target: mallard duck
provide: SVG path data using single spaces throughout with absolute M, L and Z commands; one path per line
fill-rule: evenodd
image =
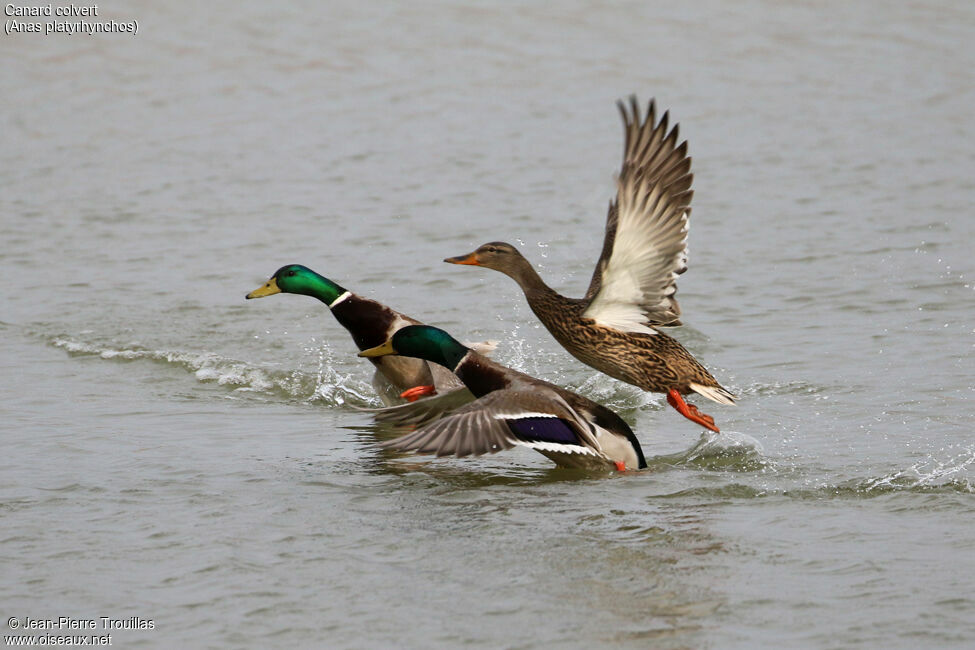
M 646 468 L 646 462 L 639 443 L 629 426 L 613 411 L 582 396 L 499 364 L 460 343 L 443 330 L 425 325 L 411 325 L 398 330 L 384 344 L 360 352 L 359 357 L 384 358 L 388 355 L 401 355 L 423 359 L 443 366 L 455 373 L 478 399 L 439 419 L 384 445 L 397 450 L 460 457 L 493 453 L 519 445 L 534 449 L 564 467 L 587 468 Z
M 352 293 L 331 280 L 302 265 L 292 264 L 281 267 L 264 285 L 245 295 L 247 299 L 261 298 L 279 293 L 288 293 L 312 296 L 326 304 L 340 324 L 348 330 L 358 348 L 364 350 L 380 344 L 400 328 L 421 322 L 373 300 Z M 456 376 L 439 366 L 422 360 L 404 357 L 371 358 L 377 373 L 373 380 L 374 386 L 388 404 L 389 386 L 404 398 L 413 401 L 423 396 L 439 394 L 444 397 L 437 402 L 446 410 L 475 399 Z M 477 344 L 489 349 L 491 344 Z
M 661 332 L 659 327 L 680 325 L 681 310 L 675 297 L 677 276 L 686 270 L 688 217 L 690 213 L 692 175 L 686 140 L 678 145 L 678 126 L 667 132 L 668 113 L 656 122 L 654 101 L 649 104 L 646 116 L 642 121 L 636 99 L 631 97 L 629 111 L 623 102 L 617 102 L 624 122 L 625 142 L 622 166 L 617 182 L 617 197 L 609 205 L 603 249 L 584 298 L 566 298 L 549 287 L 516 248 L 505 242 L 490 242 L 466 255 L 448 258 L 444 262 L 488 267 L 508 275 L 520 285 L 533 312 L 567 351 L 584 363 L 611 376 L 649 391 L 665 393 L 670 404 L 687 418 L 716 432 L 714 420 L 681 397 L 693 392 L 722 404 L 733 404 L 735 399 L 678 341 Z

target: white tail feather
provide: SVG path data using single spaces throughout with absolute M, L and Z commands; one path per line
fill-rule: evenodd
M 705 386 L 691 382 L 690 388 L 695 392 L 715 402 L 727 405 L 735 405 L 735 397 L 725 389 L 718 386 Z
M 490 356 L 495 350 L 498 344 L 498 340 L 486 340 L 488 341 L 474 342 L 462 342 L 463 345 L 485 356 Z

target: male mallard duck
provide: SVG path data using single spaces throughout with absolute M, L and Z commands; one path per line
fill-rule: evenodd
M 281 293 L 301 294 L 315 297 L 327 305 L 340 324 L 348 330 L 358 348 L 364 350 L 379 345 L 400 328 L 420 322 L 375 301 L 355 294 L 302 265 L 292 264 L 280 268 L 265 284 L 246 295 L 247 300 Z M 402 392 L 400 396 L 412 401 L 424 395 L 443 394 L 462 391 L 448 399 L 441 400 L 446 408 L 465 403 L 473 399 L 458 378 L 440 366 L 422 360 L 403 357 L 371 359 L 377 371 L 373 384 L 382 397 L 387 397 L 386 384 Z
M 563 467 L 594 468 L 614 467 L 621 471 L 628 467 L 645 469 L 646 462 L 639 443 L 629 426 L 614 412 L 582 396 L 496 363 L 458 342 L 443 330 L 423 325 L 411 325 L 398 330 L 382 345 L 360 352 L 359 356 L 374 358 L 397 354 L 428 360 L 452 370 L 478 399 L 446 416 L 384 445 L 394 449 L 460 457 L 493 453 L 519 445 L 535 449 Z
M 649 104 L 646 119 L 642 121 L 635 97 L 631 97 L 630 110 L 618 101 L 625 129 L 625 146 L 616 199 L 610 203 L 603 248 L 586 295 L 580 299 L 566 298 L 547 286 L 527 260 L 510 243 L 487 242 L 472 253 L 443 260 L 450 263 L 482 266 L 503 272 L 519 283 L 533 312 L 566 350 L 584 363 L 615 378 L 647 390 L 667 394 L 667 401 L 686 418 L 717 432 L 714 420 L 681 398 L 692 391 L 721 404 L 733 404 L 735 399 L 679 342 L 659 331 L 658 327 L 680 325 L 680 308 L 675 297 L 677 276 L 686 270 L 687 234 L 692 178 L 686 140 L 678 145 L 678 126 L 667 132 L 668 113 L 656 124 L 654 101 Z

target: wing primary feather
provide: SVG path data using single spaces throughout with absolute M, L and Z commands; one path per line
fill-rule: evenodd
M 494 392 L 450 414 L 398 439 L 381 443 L 383 447 L 403 451 L 412 451 L 422 454 L 431 454 L 442 457 L 452 455 L 459 457 L 492 453 L 511 448 L 515 443 L 504 421 L 496 418 L 495 414 L 500 409 L 509 410 L 513 406 L 523 408 L 526 400 L 536 399 L 533 393 L 503 390 Z
M 438 437 L 432 442 L 431 447 L 436 446 L 435 455 L 439 457 L 453 455 L 458 457 L 462 457 L 459 444 L 450 445 L 454 436 L 451 431 L 443 428 Z M 463 441 L 466 431 L 462 431 L 456 434 L 458 443 Z
M 677 276 L 687 270 L 687 230 L 693 179 L 687 141 L 681 142 L 679 124 L 670 125 L 670 112 L 664 110 L 657 121 L 655 100 L 648 101 L 645 118 L 641 120 L 640 107 L 633 95 L 626 102 L 618 102 L 617 106 L 624 122 L 624 147 L 623 164 L 618 176 L 617 193 L 608 210 L 603 249 L 584 299 L 587 304 L 583 315 L 616 330 L 648 333 L 654 325 L 679 324 L 680 308 L 675 297 Z
M 440 430 L 435 426 L 431 426 L 429 430 L 422 432 L 426 435 L 422 435 L 415 446 L 417 452 L 422 453 L 431 453 L 435 452 L 437 448 L 436 441 L 439 435 Z

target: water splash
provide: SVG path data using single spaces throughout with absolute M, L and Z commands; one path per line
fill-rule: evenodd
M 899 470 L 875 479 L 859 482 L 856 486 L 864 492 L 879 491 L 888 491 L 895 489 L 941 486 L 949 484 L 966 485 L 969 492 L 975 491 L 967 478 L 957 477 L 975 462 L 975 448 L 968 448 L 964 452 L 945 461 L 938 460 L 930 457 L 916 463 L 906 470 Z
M 319 356 L 316 373 L 310 373 L 297 370 L 276 370 L 225 357 L 209 352 L 190 352 L 175 350 L 155 350 L 136 344 L 116 347 L 91 343 L 59 335 L 49 340 L 50 345 L 64 350 L 72 356 L 93 356 L 112 361 L 146 361 L 168 365 L 186 370 L 202 383 L 213 383 L 231 388 L 235 391 L 271 394 L 312 402 L 322 402 L 328 405 L 342 405 L 348 403 L 360 406 L 376 406 L 377 402 L 368 384 L 348 374 L 343 375 L 335 369 L 331 350 L 327 344 L 316 348 Z
M 772 467 L 771 461 L 764 455 L 764 448 L 758 440 L 746 434 L 728 431 L 717 433 L 709 431 L 703 433 L 695 444 L 685 451 L 670 455 L 653 457 L 652 461 L 656 463 L 683 466 L 693 466 L 699 468 L 717 470 L 756 471 Z
M 343 375 L 336 370 L 332 348 L 326 343 L 317 347 L 318 359 L 314 397 L 329 404 L 342 405 L 350 401 L 355 405 L 360 406 L 364 404 L 373 405 L 377 403 L 377 399 L 369 385 L 354 378 L 351 373 Z
M 634 410 L 653 405 L 659 406 L 661 402 L 660 398 L 656 394 L 645 391 L 635 386 L 611 378 L 597 372 L 591 374 L 581 383 L 576 386 L 567 386 L 572 390 L 614 410 Z

